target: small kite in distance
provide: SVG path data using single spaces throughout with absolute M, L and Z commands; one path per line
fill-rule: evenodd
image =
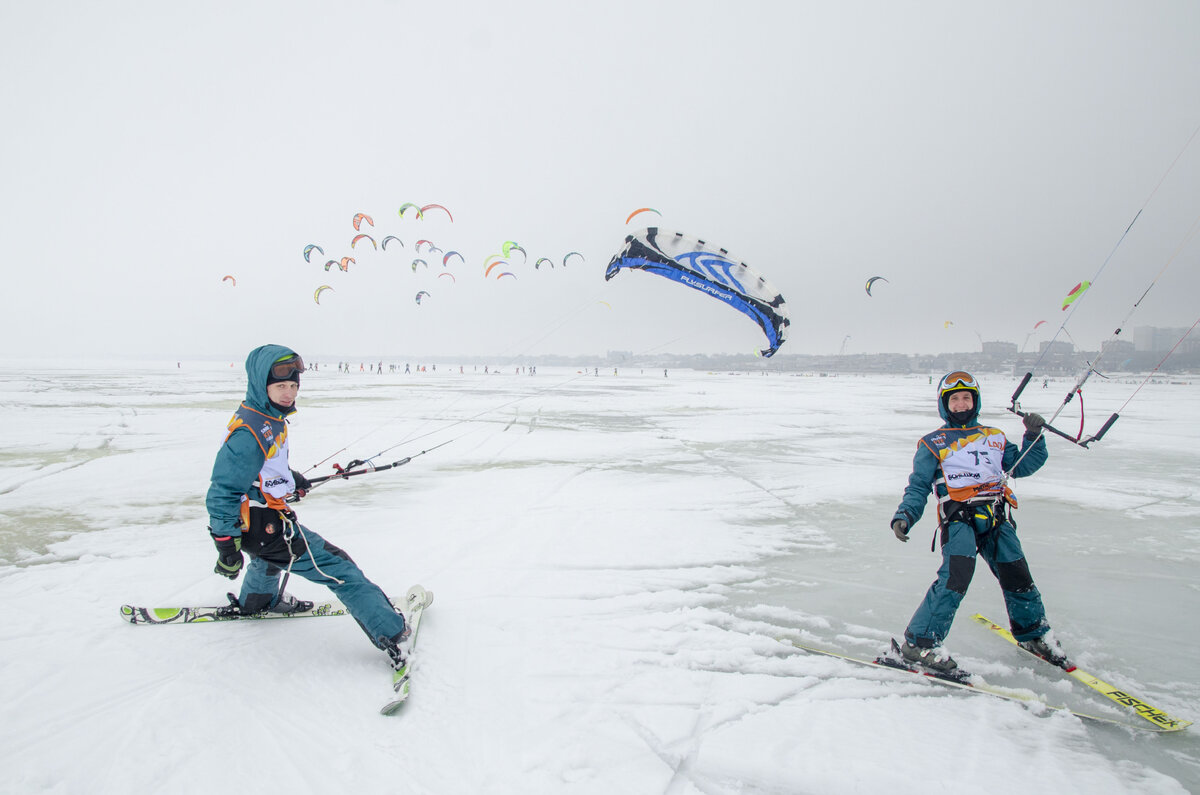
M 1091 284 L 1091 281 L 1082 281 L 1073 288 L 1069 292 L 1064 299 L 1061 308 L 1064 311 L 1088 290 Z
M 627 225 L 636 216 L 645 212 L 653 212 L 661 217 L 661 213 L 655 209 L 647 207 L 643 207 L 635 210 L 629 214 L 625 222 Z
M 871 289 L 873 284 L 877 281 L 883 280 L 886 283 L 890 283 L 886 278 L 879 276 L 875 276 L 868 279 L 865 287 L 867 296 L 872 296 Z

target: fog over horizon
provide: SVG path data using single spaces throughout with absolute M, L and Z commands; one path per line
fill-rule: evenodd
M 1191 3 L 1019 2 L 996 8 L 943 2 L 818 4 L 619 1 L 585 8 L 542 2 L 420 4 L 379 0 L 217 3 L 200 8 L 138 1 L 100 7 L 74 2 L 7 4 L 0 12 L 8 40 L 0 50 L 6 123 L 0 130 L 0 239 L 9 263 L 0 322 L 12 355 L 40 358 L 239 356 L 269 340 L 316 353 L 406 351 L 430 357 L 638 354 L 740 354 L 764 347 L 755 324 L 708 296 L 645 272 L 624 272 L 605 282 L 604 267 L 636 228 L 655 225 L 712 241 L 765 275 L 786 298 L 792 326 L 779 354 L 968 352 L 996 339 L 1031 349 L 1054 337 L 1096 350 L 1120 325 L 1186 329 L 1197 321 L 1200 289 L 1200 99 L 1200 6 Z M 509 241 L 527 253 L 505 258 L 509 279 L 485 268 Z M 1085 280 L 1093 285 L 1071 309 L 1060 309 L 1067 292 Z

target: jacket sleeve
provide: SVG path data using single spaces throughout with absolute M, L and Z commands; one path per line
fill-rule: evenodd
M 938 465 L 937 459 L 924 444 L 918 443 L 917 451 L 914 457 L 912 472 L 909 477 L 902 500 L 892 520 L 903 517 L 911 528 L 922 516 L 937 473 Z
M 1010 442 L 1006 444 L 1003 459 L 1003 468 L 1016 478 L 1028 476 L 1039 470 L 1048 458 L 1048 450 L 1044 434 L 1039 434 L 1033 440 L 1027 435 L 1023 437 L 1020 447 Z
M 240 513 L 242 496 L 253 490 L 255 481 L 263 465 L 264 457 L 252 433 L 235 431 L 228 437 L 216 456 L 211 477 L 211 482 L 206 497 L 206 505 L 209 516 L 209 529 L 214 537 L 241 536 Z

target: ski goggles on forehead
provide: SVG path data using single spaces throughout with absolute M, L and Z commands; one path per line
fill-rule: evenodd
M 273 377 L 279 379 L 286 379 L 294 372 L 299 373 L 303 373 L 306 369 L 302 359 L 299 355 L 293 355 L 282 360 L 275 362 L 272 366 L 270 372 Z
M 978 384 L 975 378 L 968 373 L 960 371 L 949 374 L 943 378 L 940 390 L 942 394 L 950 390 L 967 388 L 968 389 L 978 389 Z

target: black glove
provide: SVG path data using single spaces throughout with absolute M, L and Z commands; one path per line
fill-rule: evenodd
M 1027 436 L 1035 436 L 1039 434 L 1046 423 L 1045 419 L 1039 414 L 1030 412 L 1024 415 L 1023 420 L 1026 431 L 1025 432 Z
M 906 542 L 909 540 L 907 535 L 909 525 L 907 520 L 903 518 L 895 518 L 891 524 L 891 528 L 896 536 L 901 541 Z
M 312 487 L 312 484 L 305 476 L 293 469 L 291 474 L 295 482 L 294 499 L 297 501 L 305 496 Z
M 218 560 L 214 568 L 214 572 L 232 580 L 237 579 L 244 562 L 243 554 L 240 549 L 241 545 L 241 537 L 214 537 L 214 543 L 218 551 Z

